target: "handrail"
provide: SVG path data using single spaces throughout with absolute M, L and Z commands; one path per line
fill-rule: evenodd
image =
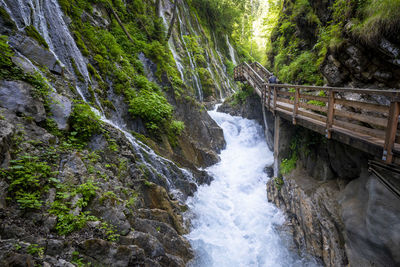
M 381 90 L 377 89 L 359 88 L 334 87 L 322 86 L 303 85 L 283 84 L 271 84 L 266 82 L 265 85 L 270 86 L 272 86 L 280 88 L 297 88 L 301 89 L 320 90 L 339 92 L 355 93 L 364 94 L 372 94 L 388 96 L 399 97 L 400 99 L 400 90 L 396 89 L 387 89 Z
M 265 74 L 270 72 L 258 62 L 248 63 L 245 62 L 234 68 L 235 81 L 249 81 L 257 91 L 267 109 L 275 113 L 279 111 L 291 116 L 294 124 L 297 124 L 297 118 L 307 119 L 308 123 L 322 125 L 325 129 L 325 134 L 328 139 L 332 138 L 332 132 L 345 130 L 347 135 L 352 138 L 353 133 L 359 134 L 359 138 L 364 138 L 364 142 L 369 142 L 382 147 L 383 153 L 382 159 L 388 163 L 393 162 L 394 152 L 395 147 L 398 147 L 397 151 L 400 161 L 400 134 L 398 134 L 398 124 L 400 112 L 400 90 L 393 89 L 387 90 L 352 88 L 319 86 L 284 84 L 271 84 L 261 77 L 269 78 Z M 390 105 L 386 105 L 377 103 L 372 103 L 347 99 L 340 93 L 356 93 L 362 95 L 378 95 L 386 97 Z M 371 113 L 365 114 L 353 111 L 354 107 Z M 323 95 L 314 95 L 309 91 L 324 91 Z M 341 108 L 343 107 L 351 107 L 352 109 Z

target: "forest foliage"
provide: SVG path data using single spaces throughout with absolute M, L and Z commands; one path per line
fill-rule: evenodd
M 270 0 L 270 12 L 264 21 L 267 26 L 266 34 L 270 35 L 269 42 L 266 48 L 267 58 L 267 67 L 276 73 L 281 81 L 289 83 L 323 85 L 323 80 L 319 69 L 329 51 L 333 51 L 342 44 L 345 38 L 355 38 L 366 44 L 373 44 L 384 38 L 398 42 L 400 41 L 398 36 L 400 21 L 399 13 L 400 9 L 400 0 L 335 0 L 328 6 L 323 15 L 317 14 L 316 5 L 318 1 L 308 0 Z

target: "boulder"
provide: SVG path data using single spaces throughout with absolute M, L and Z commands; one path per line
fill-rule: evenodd
M 341 215 L 345 226 L 346 250 L 351 266 L 400 266 L 400 257 L 399 253 L 400 249 L 400 199 L 395 195 L 382 183 L 373 175 L 365 173 L 357 179 L 349 183 L 340 195 L 340 202 L 342 211 Z
M 35 122 L 40 122 L 46 120 L 46 114 L 44 106 L 42 102 L 36 99 L 32 95 L 33 87 L 29 84 L 25 82 L 19 81 L 0 81 L 0 107 L 8 109 L 16 113 L 21 113 L 26 116 L 34 118 Z
M 52 114 L 51 118 L 55 121 L 57 125 L 60 130 L 68 130 L 68 119 L 71 113 L 72 107 L 72 103 L 70 99 L 64 96 L 58 94 L 54 92 L 53 91 L 50 95 L 51 99 L 51 103 L 50 108 Z
M 92 258 L 98 262 L 98 265 L 102 265 L 123 267 L 128 266 L 138 266 L 142 265 L 145 259 L 144 250 L 134 245 L 116 245 L 104 240 L 98 239 L 88 239 L 80 244 L 81 251 L 83 254 Z
M 40 65 L 45 66 L 52 72 L 58 74 L 62 74 L 63 70 L 63 67 L 60 62 L 57 58 L 54 53 L 38 44 L 37 41 L 27 36 L 17 34 L 10 37 L 10 45 L 32 61 L 36 62 Z

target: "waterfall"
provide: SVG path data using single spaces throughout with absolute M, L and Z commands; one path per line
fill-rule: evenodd
M 253 121 L 214 111 L 208 112 L 214 120 L 223 128 L 227 144 L 226 149 L 220 153 L 221 161 L 207 169 L 214 179 L 210 186 L 200 186 L 194 196 L 188 199 L 189 211 L 187 215 L 191 218 L 192 228 L 187 237 L 195 250 L 196 257 L 190 266 L 303 266 L 318 266 L 312 262 L 307 262 L 289 250 L 287 242 L 277 231 L 275 227 L 283 224 L 284 218 L 281 212 L 272 204 L 268 202 L 265 187 L 266 182 L 269 178 L 264 171 L 264 166 L 272 164 L 273 156 L 264 139 L 262 127 Z
M 86 60 L 82 55 L 69 31 L 69 30 L 63 19 L 63 14 L 56 0 L 49 0 L 45 1 L 35 0 L 18 0 L 18 3 L 11 3 L 7 0 L 1 0 L 0 4 L 3 5 L 6 10 L 10 11 L 10 16 L 16 23 L 21 30 L 32 23 L 44 38 L 49 46 L 49 50 L 73 73 L 73 68 L 71 64 L 71 58 L 73 58 L 79 70 L 85 78 L 85 85 L 87 85 L 90 81 L 86 65 Z M 101 110 L 91 107 L 94 112 L 100 116 L 101 121 L 122 132 L 131 144 L 134 151 L 139 157 L 142 165 L 144 165 L 150 175 L 149 180 L 163 186 L 176 196 L 175 197 L 181 201 L 185 200 L 184 193 L 176 189 L 183 183 L 188 183 L 195 184 L 195 180 L 192 174 L 188 171 L 177 166 L 170 160 L 160 157 L 150 148 L 136 139 L 118 123 L 110 120 L 105 117 L 100 105 L 99 106 Z M 80 86 L 77 85 L 76 88 L 79 94 L 85 102 L 87 102 L 82 91 Z M 29 60 L 27 59 L 33 67 L 34 66 Z M 52 89 L 53 87 L 49 84 Z
M 225 35 L 227 44 L 228 46 L 230 55 L 232 62 L 234 65 L 235 67 L 237 64 L 237 62 L 235 58 L 235 53 L 234 49 L 231 44 L 230 44 L 228 35 Z

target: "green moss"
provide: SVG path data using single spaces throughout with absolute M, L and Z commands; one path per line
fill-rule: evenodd
M 26 34 L 34 39 L 41 45 L 47 49 L 49 49 L 49 47 L 47 43 L 43 37 L 40 34 L 37 30 L 33 25 L 27 25 L 25 29 Z
M 0 17 L 3 21 L 4 22 L 4 26 L 8 27 L 14 30 L 18 29 L 17 28 L 14 22 L 11 18 L 10 16 L 5 9 L 1 6 L 0 7 Z
M 202 68 L 197 68 L 197 72 L 198 72 L 203 91 L 204 97 L 212 96 L 214 93 L 214 91 L 215 85 L 211 75 L 208 69 Z
M 74 59 L 75 58 L 70 58 L 71 63 L 75 73 L 76 74 L 79 81 L 81 82 L 85 82 L 85 80 L 82 74 L 79 70 Z

